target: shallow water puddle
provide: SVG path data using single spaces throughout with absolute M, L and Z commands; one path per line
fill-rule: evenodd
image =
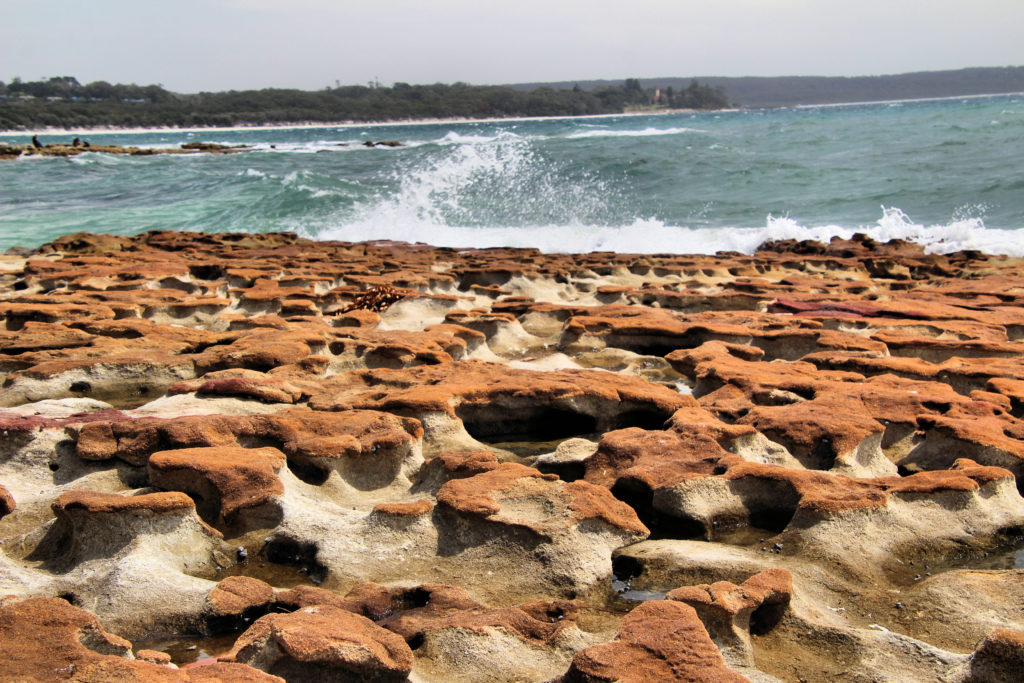
M 643 602 L 666 599 L 668 591 L 653 590 L 645 589 L 632 589 L 627 581 L 613 580 L 612 584 L 617 593 L 618 599 L 623 601 L 632 602 Z
M 546 440 L 538 440 L 530 439 L 528 435 L 520 435 L 512 434 L 496 435 L 483 441 L 493 447 L 508 451 L 521 458 L 529 458 L 553 452 L 557 449 L 560 444 L 571 438 L 582 438 L 596 443 L 600 441 L 602 433 L 587 433 Z
M 135 652 L 145 649 L 167 653 L 171 658 L 172 663 L 180 667 L 207 658 L 221 655 L 230 650 L 240 633 L 232 633 L 224 635 L 202 637 L 198 636 L 191 637 L 185 636 L 159 638 L 147 640 L 138 640 L 133 643 Z
M 321 582 L 300 566 L 269 561 L 261 559 L 245 561 L 224 569 L 218 573 L 212 580 L 219 581 L 234 576 L 242 576 L 261 580 L 276 588 L 287 589 L 300 585 L 316 585 Z

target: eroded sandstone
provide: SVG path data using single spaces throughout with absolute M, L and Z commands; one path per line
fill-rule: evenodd
M 970 252 L 937 256 L 904 242 L 770 243 L 755 255 L 550 254 L 512 249 L 453 250 L 397 243 L 316 243 L 288 234 L 219 235 L 156 231 L 137 236 L 69 235 L 6 263 L 0 286 L 0 562 L 1 659 L 25 680 L 409 680 L 421 681 L 786 680 L 1006 681 L 1021 669 L 1024 434 L 1024 278 L 1019 260 Z

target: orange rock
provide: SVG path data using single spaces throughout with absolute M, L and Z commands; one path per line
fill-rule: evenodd
M 373 511 L 379 514 L 400 517 L 414 517 L 426 514 L 433 510 L 434 506 L 432 502 L 424 499 L 410 502 L 400 503 L 381 503 L 374 506 Z
M 275 590 L 268 584 L 255 578 L 240 576 L 233 576 L 220 581 L 214 589 L 210 592 L 208 600 L 216 616 L 239 616 L 246 612 L 266 608 L 275 600 Z
M 560 679 L 565 683 L 591 683 L 619 681 L 626 683 L 641 683 L 649 681 L 674 681 L 741 682 L 749 679 L 728 669 L 720 653 L 692 607 L 675 601 L 649 601 L 638 606 L 621 621 L 616 638 L 609 643 L 590 647 L 577 653 L 568 672 Z
M 440 584 L 426 584 L 397 593 L 394 599 L 400 610 L 380 622 L 382 626 L 400 635 L 409 643 L 422 642 L 426 634 L 447 629 L 461 629 L 482 633 L 492 629 L 500 629 L 535 647 L 549 646 L 562 630 L 574 622 L 573 617 L 575 603 L 564 601 L 557 603 L 539 602 L 519 607 L 489 608 L 472 600 L 461 588 Z
M 267 376 L 256 377 L 248 375 L 243 376 L 210 378 L 210 376 L 219 373 L 209 373 L 201 379 L 177 383 L 168 388 L 168 393 L 175 394 L 193 392 L 200 395 L 228 396 L 252 398 L 271 403 L 297 403 L 303 396 L 302 390 L 286 380 Z
M 979 683 L 993 683 L 1012 680 L 1017 677 L 1024 666 L 1024 633 L 1007 629 L 997 629 L 984 638 L 978 645 L 971 658 L 969 666 L 970 680 Z
M 233 447 L 207 447 L 160 451 L 152 454 L 147 462 L 151 484 L 162 489 L 182 491 L 201 501 L 198 507 L 202 516 L 213 524 L 222 527 L 236 520 L 244 511 L 266 505 L 285 491 L 276 473 L 285 465 L 285 455 L 275 448 L 248 449 Z
M 561 528 L 575 525 L 586 519 L 600 519 L 610 525 L 631 533 L 646 535 L 649 531 L 637 518 L 632 508 L 611 496 L 608 490 L 583 481 L 560 484 L 556 475 L 541 473 L 535 469 L 512 463 L 502 463 L 495 469 L 464 478 L 450 480 L 442 486 L 437 495 L 438 504 L 462 514 L 484 518 L 490 521 L 526 527 L 540 534 L 546 534 Z M 521 517 L 515 513 L 503 514 L 502 505 L 504 501 L 512 502 L 521 498 L 550 498 L 555 506 L 564 505 L 568 515 L 539 518 Z
M 733 654 L 734 659 L 744 661 L 752 667 L 755 663 L 750 634 L 763 635 L 772 629 L 781 619 L 789 604 L 793 589 L 792 573 L 783 569 L 769 569 L 752 576 L 739 586 L 727 581 L 678 588 L 668 593 L 667 599 L 682 602 L 694 608 L 712 639 L 723 651 Z
M 340 608 L 376 621 L 392 613 L 393 603 L 391 592 L 385 587 L 371 582 L 365 582 L 355 586 L 344 596 L 316 587 L 301 585 L 287 591 L 278 592 L 277 599 L 279 604 L 294 610 L 319 605 Z
M 446 413 L 470 423 L 469 432 L 512 433 L 516 428 L 500 419 L 522 421 L 540 417 L 530 414 L 553 410 L 563 416 L 553 421 L 576 420 L 584 431 L 603 430 L 634 419 L 646 422 L 666 419 L 678 408 L 694 404 L 693 400 L 667 388 L 651 384 L 641 379 L 598 371 L 572 370 L 545 372 L 512 369 L 501 365 L 476 361 L 455 362 L 397 370 L 382 369 L 352 372 L 322 380 L 319 391 L 310 398 L 310 407 L 319 410 L 346 410 L 354 408 L 395 411 L 400 414 Z
M 78 510 L 100 514 L 145 511 L 159 514 L 195 508 L 194 502 L 185 494 L 176 492 L 156 493 L 133 496 L 125 496 L 85 490 L 73 490 L 60 495 L 52 504 L 53 513 L 60 515 Z
M 16 504 L 13 497 L 6 488 L 0 485 L 0 518 L 1 518 L 9 514 L 15 510 Z
M 220 660 L 247 663 L 289 680 L 308 680 L 314 678 L 349 678 L 380 681 L 404 681 L 411 671 L 413 660 L 412 651 L 400 636 L 378 626 L 368 619 L 343 609 L 321 605 L 302 609 L 290 614 L 270 614 L 259 619 L 239 637 L 231 651 Z
M 76 449 L 79 456 L 91 460 L 102 460 L 116 457 L 135 465 L 144 464 L 152 453 L 168 446 L 176 448 L 226 446 L 237 446 L 242 438 L 258 437 L 267 442 L 276 443 L 286 455 L 311 458 L 357 457 L 409 445 L 423 434 L 418 421 L 373 411 L 351 411 L 343 413 L 315 412 L 301 407 L 267 415 L 219 416 L 196 416 L 167 419 L 148 418 L 115 422 L 98 422 L 85 424 L 80 431 Z
M 165 681 L 169 683 L 207 680 L 263 682 L 283 681 L 246 666 L 237 666 L 199 673 L 195 670 L 181 671 L 149 661 L 132 659 L 131 642 L 105 631 L 94 616 L 58 598 L 31 598 L 18 601 L 6 601 L 0 605 L 0 658 L 3 679 L 14 681 L 54 681 L 69 680 L 98 683 L 102 681 Z
M 724 581 L 709 585 L 705 584 L 678 588 L 668 593 L 667 599 L 684 602 L 698 609 L 705 606 L 718 608 L 724 614 L 735 615 L 745 610 L 749 611 L 766 604 L 788 603 L 793 589 L 792 576 L 786 569 L 770 569 L 752 576 L 740 586 Z

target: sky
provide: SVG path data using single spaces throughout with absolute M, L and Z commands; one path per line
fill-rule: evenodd
M 83 83 L 99 80 L 125 83 L 160 84 L 176 93 L 278 87 L 318 89 L 339 84 L 464 82 L 481 84 L 663 77 L 807 75 L 872 75 L 981 66 L 1024 66 L 1024 0 L 603 0 L 310 0 L 0 0 L 0 80 L 74 76 Z

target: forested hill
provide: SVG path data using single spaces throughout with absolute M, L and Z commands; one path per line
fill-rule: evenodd
M 958 70 L 921 72 L 892 75 L 845 77 L 792 76 L 786 77 L 698 77 L 701 83 L 723 90 L 733 103 L 746 107 L 772 107 L 808 104 L 828 104 L 1024 92 L 1024 66 L 968 68 Z M 553 88 L 578 86 L 586 91 L 607 86 L 611 81 L 594 80 L 558 82 L 545 84 Z M 689 78 L 672 77 L 645 79 L 665 87 L 679 87 L 691 82 Z M 513 84 L 513 88 L 530 90 L 539 84 Z
M 655 111 L 669 108 L 714 109 L 728 106 L 728 99 L 719 89 L 693 81 L 676 88 L 632 79 L 587 90 L 571 86 L 559 89 L 545 86 L 529 89 L 518 89 L 506 86 L 474 86 L 463 83 L 423 85 L 395 84 L 391 87 L 369 86 L 346 86 L 313 91 L 278 89 L 189 94 L 176 94 L 156 85 L 113 84 L 103 81 L 81 84 L 72 76 L 59 76 L 37 81 L 0 83 L 0 130 L 24 130 L 46 128 L 131 127 L 190 127 L 321 122 L 411 120 L 437 118 L 471 118 L 611 114 L 634 109 Z
M 103 81 L 81 84 L 75 77 L 57 76 L 37 81 L 0 81 L 0 130 L 105 127 L 190 127 L 321 122 L 411 120 L 437 118 L 472 118 L 612 114 L 631 110 L 716 109 L 729 106 L 770 107 L 1024 92 L 1024 67 L 1017 66 L 855 77 L 731 77 L 627 79 L 623 81 L 580 81 L 484 86 L 461 83 L 422 85 L 396 83 L 390 87 L 352 85 L 313 91 L 274 89 L 187 94 L 174 93 L 157 85 L 113 84 Z

